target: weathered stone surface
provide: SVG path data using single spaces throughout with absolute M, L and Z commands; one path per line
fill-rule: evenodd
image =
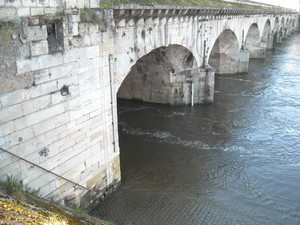
M 44 15 L 44 8 L 40 7 L 38 8 L 31 8 L 31 16 L 42 15 Z
M 23 41 L 24 40 L 26 42 L 39 41 L 48 39 L 47 38 L 47 29 L 46 25 L 42 25 L 44 26 L 28 26 L 27 31 L 27 37 L 24 37 Z
M 21 8 L 17 9 L 17 14 L 19 17 L 23 17 L 31 15 L 30 14 L 30 8 Z
M 65 4 L 67 9 L 79 8 L 82 9 L 85 7 L 85 0 L 65 0 Z
M 31 54 L 32 56 L 36 56 L 41 55 L 48 54 L 49 51 L 48 46 L 48 42 L 45 40 L 41 41 L 35 42 L 31 42 L 30 46 L 31 48 Z
M 0 8 L 0 20 L 15 20 L 16 18 L 17 13 L 15 12 L 17 12 L 16 8 Z

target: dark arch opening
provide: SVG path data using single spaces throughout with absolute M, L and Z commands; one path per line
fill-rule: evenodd
M 185 47 L 178 45 L 171 45 L 155 49 L 138 60 L 132 68 L 122 83 L 117 93 L 117 97 L 120 99 L 137 100 L 145 102 L 158 103 L 176 105 L 188 104 L 190 100 L 189 96 L 190 94 L 190 84 L 186 81 L 194 68 L 198 68 L 196 60 L 193 54 Z

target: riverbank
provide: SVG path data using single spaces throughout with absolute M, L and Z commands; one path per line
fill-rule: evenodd
M 81 208 L 74 209 L 65 207 L 60 205 L 59 203 L 39 198 L 33 194 L 25 191 L 23 188 L 16 188 L 16 183 L 10 186 L 11 189 L 7 189 L 7 183 L 2 183 L 0 186 L 0 224 L 13 224 L 52 225 L 83 225 L 87 224 L 102 225 L 113 225 L 112 223 L 104 221 L 94 217 L 89 216 L 85 210 Z

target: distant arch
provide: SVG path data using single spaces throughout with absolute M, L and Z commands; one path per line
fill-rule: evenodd
M 210 53 L 209 59 L 208 61 L 209 65 L 213 67 L 216 71 L 216 74 L 231 74 L 238 73 L 239 70 L 238 65 L 239 57 L 239 53 L 240 49 L 239 44 L 237 37 L 233 31 L 229 29 L 227 29 L 221 33 L 215 42 Z
M 262 34 L 261 41 L 262 46 L 266 46 L 267 49 L 272 48 L 272 44 L 271 31 L 272 33 L 271 27 L 271 23 L 269 19 L 268 19 L 265 24 L 264 27 Z
M 280 23 L 281 27 L 284 27 L 285 23 L 285 18 L 283 16 L 281 19 L 281 25 Z
M 249 57 L 252 58 L 256 58 L 256 53 L 258 48 L 260 48 L 260 35 L 258 27 L 259 26 L 255 23 L 253 23 L 250 27 L 247 34 L 245 41 L 245 44 L 246 48 L 249 52 Z
M 279 18 L 277 17 L 276 16 L 273 29 L 274 33 L 278 31 L 279 29 Z

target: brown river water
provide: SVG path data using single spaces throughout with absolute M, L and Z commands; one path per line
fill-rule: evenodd
M 296 33 L 277 47 L 275 51 L 268 52 L 266 59 L 250 60 L 249 74 L 237 75 L 216 76 L 216 81 L 214 103 L 210 105 L 201 105 L 172 107 L 163 105 L 141 103 L 119 100 L 118 111 L 122 183 L 118 190 L 109 196 L 94 209 L 91 214 L 118 224 L 135 225 L 169 225 L 224 224 L 271 224 L 294 225 L 300 224 L 300 34 Z

